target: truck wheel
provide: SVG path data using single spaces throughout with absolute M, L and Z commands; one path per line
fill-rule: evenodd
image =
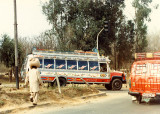
M 120 90 L 122 87 L 122 81 L 119 79 L 114 79 L 112 82 L 112 90 Z
M 136 96 L 136 100 L 138 104 L 140 104 L 142 99 L 142 96 L 140 95 L 138 96 Z
M 112 90 L 112 86 L 109 84 L 105 84 L 105 88 L 108 90 Z
M 66 82 L 67 83 L 65 78 L 59 78 L 60 86 L 62 87 L 66 86 Z M 54 84 L 54 86 L 57 86 L 57 81 L 55 79 Z

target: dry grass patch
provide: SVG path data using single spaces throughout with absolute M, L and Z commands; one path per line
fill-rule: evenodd
M 92 87 L 78 86 L 67 86 L 62 88 L 61 89 L 62 94 L 59 94 L 58 89 L 59 88 L 41 88 L 39 94 L 39 102 L 52 101 L 56 102 L 57 100 L 57 104 L 60 100 L 69 99 L 70 99 L 86 95 L 100 92 L 98 90 Z M 10 88 L 1 88 L 0 93 L 0 107 L 8 106 L 17 105 L 28 103 L 30 103 L 30 99 L 29 98 L 30 94 L 29 92 L 29 88 L 24 88 L 20 87 L 20 89 Z

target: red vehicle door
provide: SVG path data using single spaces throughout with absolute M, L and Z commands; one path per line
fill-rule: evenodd
M 132 67 L 132 76 L 131 74 L 132 88 L 131 86 L 132 91 L 144 91 L 145 89 L 146 78 L 148 77 L 147 74 L 147 64 L 145 63 L 136 63 L 138 64 L 134 64 Z

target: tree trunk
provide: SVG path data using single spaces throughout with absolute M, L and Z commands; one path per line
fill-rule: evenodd
M 9 82 L 12 82 L 12 67 L 9 72 Z

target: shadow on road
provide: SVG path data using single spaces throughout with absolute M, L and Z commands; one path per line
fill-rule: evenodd
M 126 88 L 124 88 L 123 89 L 116 91 L 112 90 L 108 90 L 104 88 L 105 89 L 101 88 L 100 89 L 98 88 L 97 87 L 98 90 L 104 92 L 108 92 L 113 93 L 111 92 L 118 93 L 116 92 L 121 93 L 128 92 L 130 90 Z
M 149 104 L 152 105 L 160 105 L 160 99 L 150 99 Z
M 150 99 L 150 101 L 148 102 L 143 101 L 139 104 L 144 105 L 160 105 L 160 99 Z M 133 101 L 133 103 L 138 103 L 135 101 Z

